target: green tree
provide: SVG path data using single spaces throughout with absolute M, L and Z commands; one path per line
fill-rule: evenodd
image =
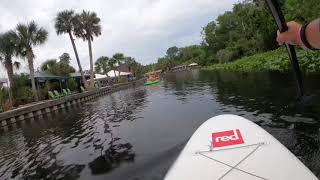
M 75 79 L 74 78 L 70 78 L 69 80 L 68 78 L 68 89 L 69 87 L 71 91 L 73 91 L 77 90 L 79 86 L 78 85 Z
M 18 51 L 20 55 L 27 58 L 30 72 L 30 76 L 32 87 L 32 91 L 36 102 L 37 101 L 39 100 L 36 88 L 35 80 L 34 75 L 34 66 L 33 62 L 35 57 L 33 49 L 35 46 L 43 44 L 46 42 L 48 36 L 48 32 L 43 28 L 38 26 L 34 21 L 29 22 L 31 23 L 25 24 L 18 24 L 16 28 L 17 38 L 17 43 L 19 50 L 20 51 Z
M 101 30 L 100 19 L 95 12 L 93 12 L 82 10 L 84 11 L 80 14 L 76 15 L 75 32 L 76 36 L 79 37 L 83 38 L 83 40 L 88 42 L 89 53 L 90 63 L 90 88 L 94 88 L 94 82 L 93 61 L 92 48 L 91 41 L 93 41 L 93 37 L 101 35 Z
M 12 31 L 10 31 L 0 35 L 0 61 L 6 69 L 8 77 L 10 83 L 10 87 L 14 86 L 14 82 L 13 77 L 14 73 L 13 68 L 19 69 L 20 65 L 20 63 L 16 61 L 14 63 L 12 59 L 17 52 L 17 48 L 15 43 L 17 38 L 16 34 Z
M 319 14 L 320 4 L 318 0 L 285 0 L 284 6 L 285 8 L 286 19 L 291 20 L 295 20 L 305 24 L 306 23 L 308 23 L 313 20 L 319 18 Z
M 57 59 L 49 59 L 47 60 L 41 64 L 40 69 L 40 70 L 44 72 L 47 71 L 48 71 L 55 66 L 56 63 L 57 65 Z
M 74 41 L 73 35 L 75 24 L 77 22 L 75 19 L 75 15 L 73 10 L 65 10 L 58 13 L 55 19 L 55 27 L 57 35 L 61 35 L 66 33 L 68 34 L 71 41 L 74 52 L 77 62 L 80 74 L 81 74 L 82 81 L 84 84 L 85 88 L 88 88 L 87 82 L 85 78 L 84 74 L 80 60 L 77 50 L 76 45 Z
M 112 58 L 110 60 L 109 58 L 108 65 L 109 66 L 111 70 L 113 70 L 115 77 L 116 75 L 116 71 L 115 73 L 116 66 L 117 64 L 116 59 Z
M 132 72 L 134 76 L 140 76 L 142 72 L 142 65 L 135 60 L 134 58 L 130 57 L 125 57 L 125 63 L 128 67 L 130 72 Z
M 113 63 L 114 65 L 119 67 L 121 64 L 125 63 L 126 58 L 125 57 L 123 53 L 115 53 L 112 57 Z M 118 68 L 118 76 L 120 76 L 120 72 Z
M 75 72 L 75 69 L 71 66 L 66 61 L 62 60 L 61 59 L 58 63 L 56 59 L 49 59 L 42 64 L 40 68 L 42 71 L 47 72 L 54 75 L 60 76 L 64 76 L 68 77 L 70 74 Z
M 64 53 L 60 56 L 59 57 L 61 63 L 70 64 L 71 57 L 70 56 L 68 53 Z
M 33 98 L 32 97 L 32 91 L 30 88 L 30 80 L 28 75 L 23 73 L 19 74 L 20 75 L 15 74 L 13 78 L 15 83 L 14 84 L 13 88 L 12 86 L 13 98 L 13 102 L 15 106 L 26 104 L 32 102 Z
M 101 73 L 106 74 L 108 73 L 110 67 L 109 66 L 109 58 L 105 56 L 102 56 L 98 58 L 95 63 L 95 70 L 97 73 Z
M 158 59 L 157 68 L 158 70 L 158 68 L 164 71 L 167 71 L 174 67 L 176 64 L 176 62 L 174 60 L 166 58 L 167 57 L 163 57 Z
M 193 62 L 197 63 L 201 65 L 206 65 L 206 54 L 204 48 L 200 45 L 191 45 L 193 46 L 188 46 L 180 49 L 181 56 L 181 60 L 180 61 L 185 63 L 186 64 L 193 63 Z
M 168 48 L 166 52 L 167 59 L 168 58 L 174 60 L 178 60 L 179 56 L 179 48 L 175 46 Z

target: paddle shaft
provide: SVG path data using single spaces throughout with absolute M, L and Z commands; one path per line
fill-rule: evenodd
M 299 98 L 300 98 L 304 95 L 303 88 L 303 82 L 302 75 L 297 58 L 296 52 L 294 46 L 288 44 L 284 45 L 286 46 L 291 63 L 295 76 L 295 77 L 297 84 L 297 90 L 299 94 Z M 278 0 L 266 0 L 274 18 L 278 27 L 280 32 L 282 33 L 287 31 L 288 30 L 288 26 L 287 25 L 284 17 L 279 3 Z

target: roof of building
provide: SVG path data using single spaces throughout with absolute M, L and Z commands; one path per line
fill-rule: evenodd
M 81 77 L 81 73 L 77 72 L 73 73 L 70 73 L 70 76 L 73 77 Z M 84 74 L 85 77 L 90 77 L 90 74 Z
M 53 75 L 49 73 L 45 72 L 35 72 L 34 75 L 35 79 L 40 80 L 61 80 L 68 79 L 68 77 L 59 76 Z
M 119 71 L 114 70 L 116 71 L 112 70 L 110 71 L 106 74 L 110 77 L 115 77 L 120 75 L 121 76 L 131 75 L 133 73 L 129 72 L 121 72 L 119 74 Z

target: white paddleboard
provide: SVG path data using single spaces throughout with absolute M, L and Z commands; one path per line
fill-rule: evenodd
M 175 162 L 166 175 L 165 180 L 255 180 L 264 179 L 273 180 L 317 180 L 318 178 L 294 155 L 284 146 L 271 135 L 253 122 L 241 117 L 233 115 L 221 115 L 210 119 L 200 126 L 190 139 Z

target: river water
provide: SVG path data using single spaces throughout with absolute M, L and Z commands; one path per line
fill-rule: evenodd
M 159 85 L 145 87 L 139 86 L 117 92 L 99 98 L 91 102 L 59 111 L 53 114 L 45 115 L 41 118 L 32 119 L 11 126 L 7 129 L 2 129 L 0 135 L 0 179 L 96 179 L 153 180 L 162 179 L 169 168 L 189 138 L 199 125 L 211 117 L 225 113 L 240 115 L 255 122 L 277 138 L 311 169 L 320 178 L 319 128 L 320 106 L 318 96 L 311 96 L 307 102 L 298 104 L 295 100 L 295 84 L 290 74 L 270 73 L 240 73 L 194 70 L 172 74 L 167 74 Z M 320 75 L 309 75 L 306 79 L 305 84 L 309 94 L 320 95 Z

